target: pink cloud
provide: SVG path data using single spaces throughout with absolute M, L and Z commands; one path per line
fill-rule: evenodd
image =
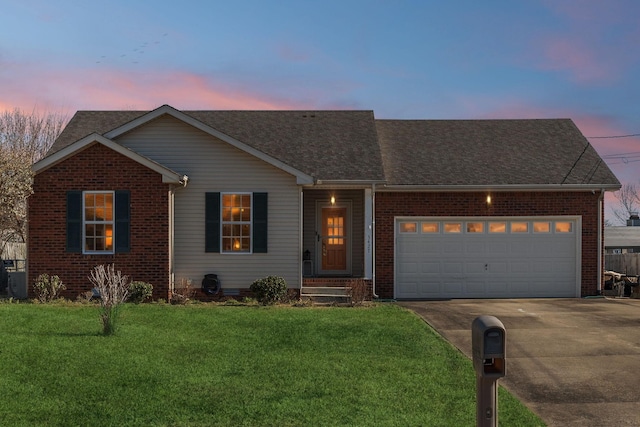
M 169 104 L 180 109 L 291 109 L 314 108 L 308 104 L 272 96 L 258 90 L 233 87 L 225 81 L 204 75 L 174 70 L 130 71 L 103 68 L 67 70 L 40 66 L 36 64 L 14 64 L 0 72 L 0 110 L 19 108 L 29 110 L 35 108 L 47 110 L 110 109 L 152 109 L 164 104 Z
M 636 16 L 640 10 L 636 1 L 614 1 L 604 2 L 597 0 L 543 0 L 544 5 L 563 22 L 561 28 L 538 37 L 531 42 L 531 55 L 535 55 L 534 63 L 540 70 L 566 72 L 572 81 L 582 84 L 605 84 L 618 79 L 623 75 L 633 60 L 629 52 L 633 50 L 637 41 L 633 34 L 638 34 Z
M 575 82 L 585 84 L 595 82 L 599 82 L 611 80 L 616 78 L 618 73 L 613 67 L 611 63 L 602 57 L 602 53 L 595 50 L 592 44 L 587 45 L 583 40 L 572 40 L 568 38 L 549 38 L 541 42 L 543 59 L 538 65 L 541 69 L 555 71 L 567 71 Z

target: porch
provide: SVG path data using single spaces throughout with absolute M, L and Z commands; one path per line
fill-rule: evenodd
M 370 188 L 331 189 L 327 188 L 303 189 L 302 264 L 303 287 L 344 287 L 343 282 L 362 277 L 371 277 L 373 268 L 372 192 Z

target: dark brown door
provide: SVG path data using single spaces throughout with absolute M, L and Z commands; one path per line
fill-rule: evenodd
M 347 208 L 342 208 L 332 207 L 332 208 L 322 208 L 322 270 L 333 271 L 345 271 L 347 268 L 347 241 L 346 216 Z

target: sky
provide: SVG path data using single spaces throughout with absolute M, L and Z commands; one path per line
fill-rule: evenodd
M 266 110 L 279 109 L 353 109 L 374 110 L 376 118 L 417 119 L 571 118 L 622 183 L 640 183 L 640 0 L 387 0 L 288 0 L 176 1 L 154 0 L 0 0 L 0 111 L 15 109 L 72 115 L 77 110 L 122 109 L 154 109 L 166 103 L 178 109 Z M 607 198 L 607 219 L 615 203 L 610 193 Z

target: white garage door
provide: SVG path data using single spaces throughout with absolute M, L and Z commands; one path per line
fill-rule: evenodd
M 513 298 L 536 297 L 579 297 L 580 261 L 579 256 L 581 223 L 577 217 L 532 218 L 396 218 L 395 279 L 395 298 L 402 299 L 456 298 Z

